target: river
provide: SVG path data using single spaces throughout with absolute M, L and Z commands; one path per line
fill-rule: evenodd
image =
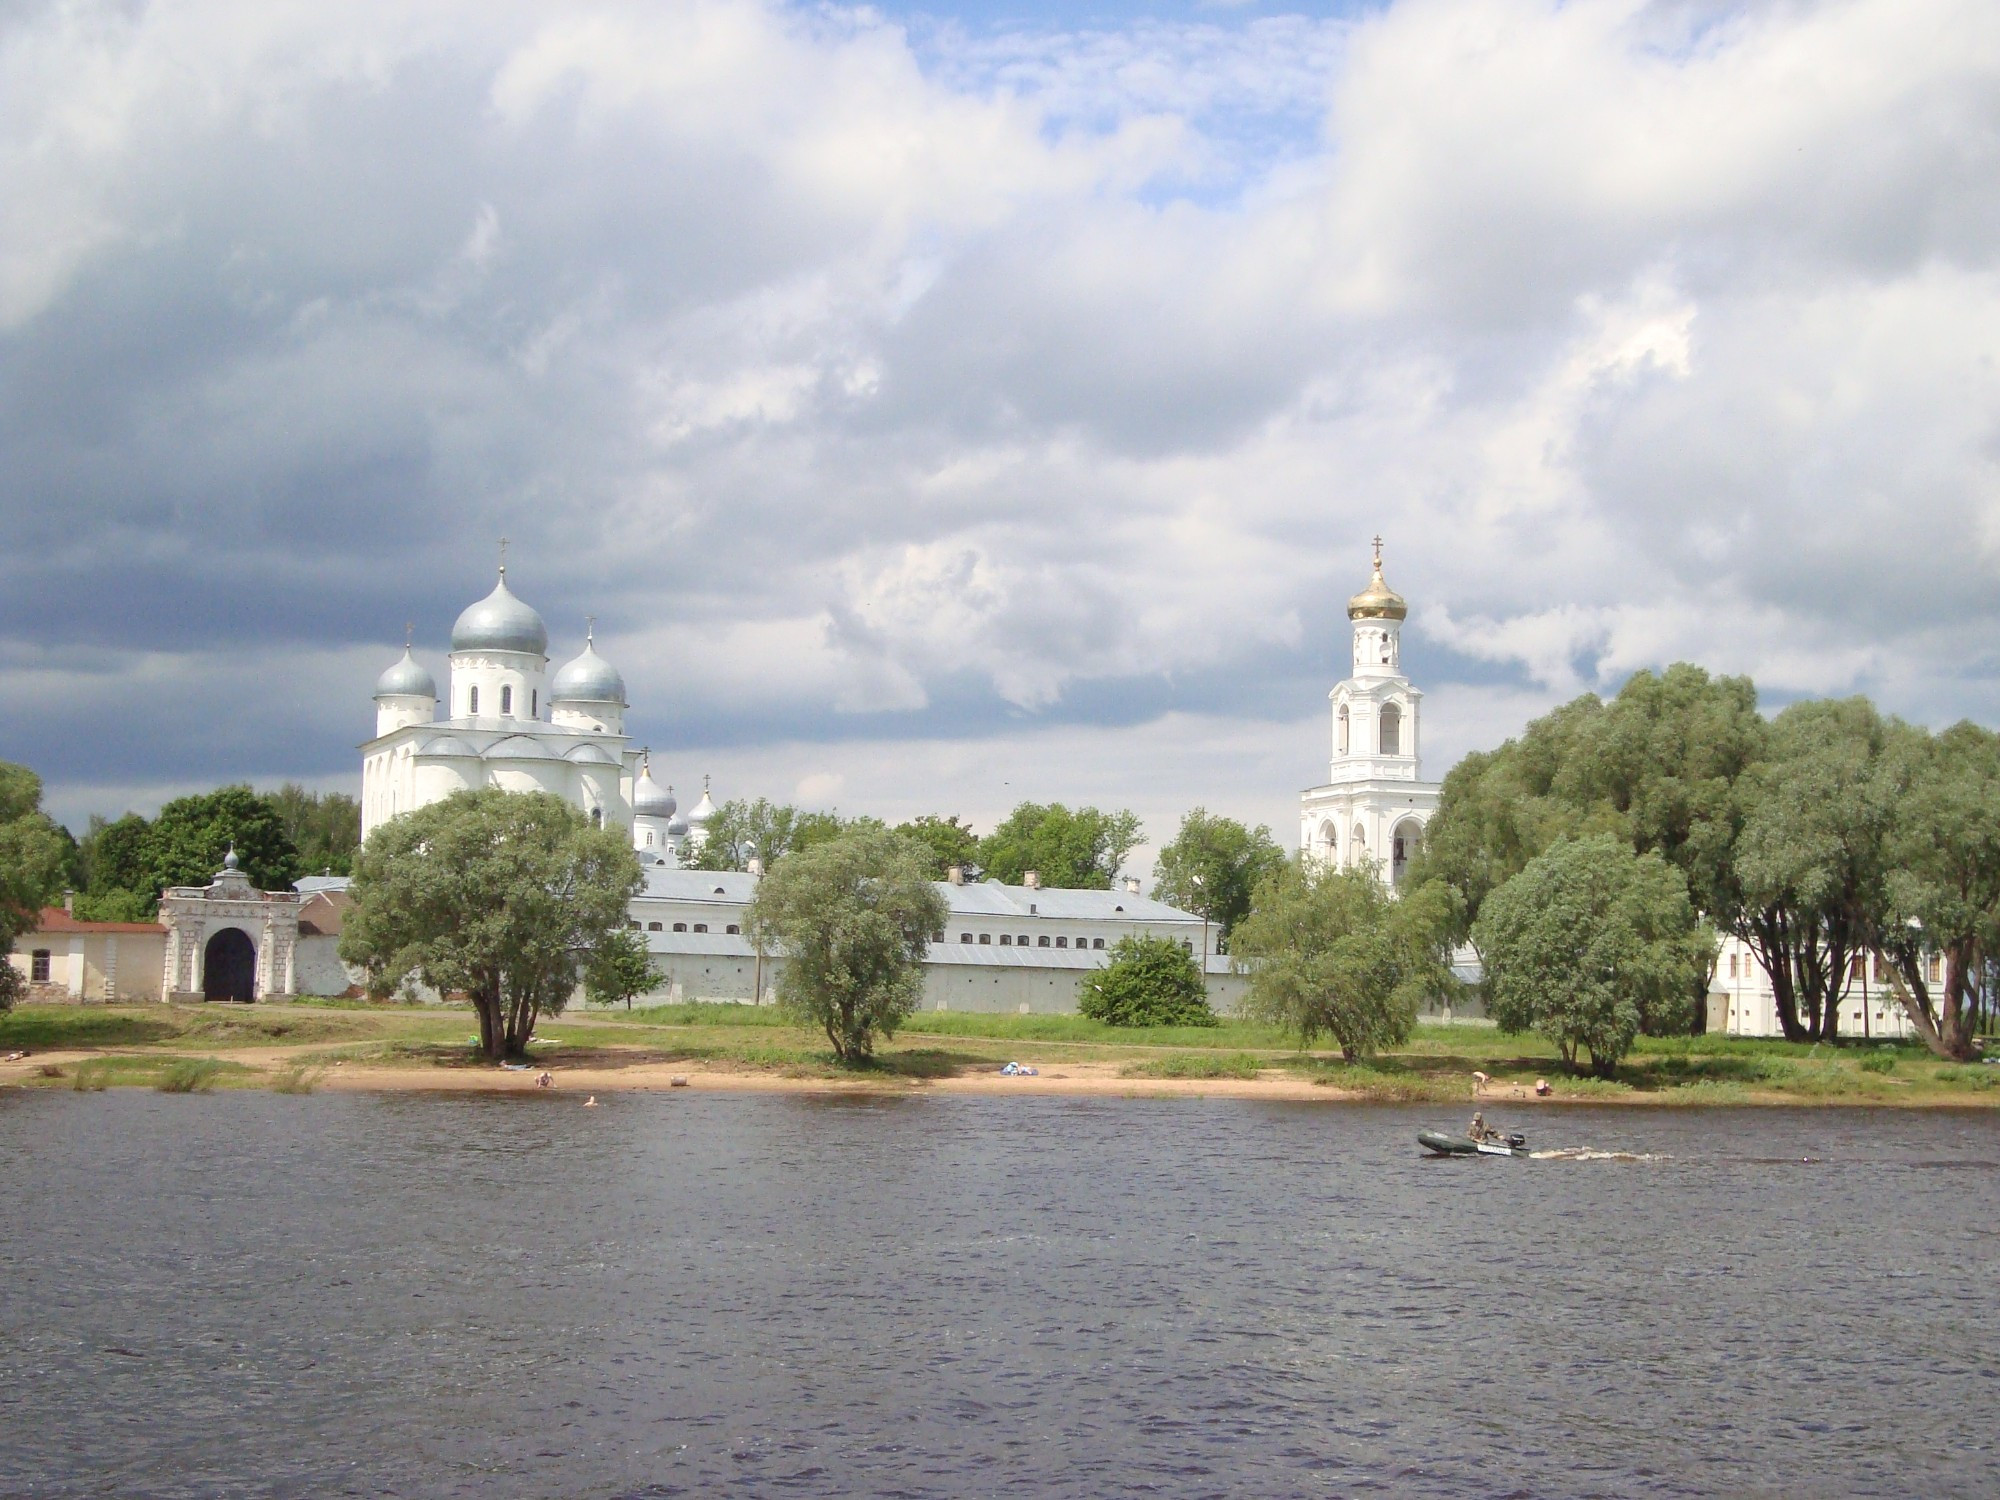
M 1999 1494 L 2000 1116 L 1939 1111 L 1541 1109 L 1519 1115 L 1537 1146 L 1631 1151 L 1646 1160 L 1423 1160 L 1412 1136 L 1442 1111 L 1250 1102 L 726 1095 L 505 1096 L 0 1092 L 0 1493 L 45 1496 L 1301 1495 L 1496 1496 Z

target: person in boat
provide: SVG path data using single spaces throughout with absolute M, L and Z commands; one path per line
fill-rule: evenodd
M 1476 1112 L 1466 1130 L 1466 1135 L 1475 1142 L 1485 1141 L 1498 1134 L 1484 1123 L 1483 1112 Z

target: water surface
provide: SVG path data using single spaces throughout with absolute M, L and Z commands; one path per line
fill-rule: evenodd
M 1428 1161 L 1412 1139 L 1439 1111 L 1213 1101 L 666 1095 L 614 1097 L 587 1111 L 572 1097 L 0 1092 L 0 1494 L 662 1496 L 711 1493 L 844 1495 L 1969 1495 L 1997 1493 L 1999 1124 L 1988 1114 L 1805 1110 L 1550 1110 L 1524 1114 L 1537 1146 L 1588 1145 L 1663 1158 L 1636 1162 Z

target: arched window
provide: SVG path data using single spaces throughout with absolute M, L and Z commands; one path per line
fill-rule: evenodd
M 1350 719 L 1348 705 L 1342 704 L 1338 710 L 1337 721 L 1337 747 L 1339 755 L 1349 754 L 1350 744 Z
M 511 685 L 503 685 L 501 689 L 500 712 L 502 716 L 512 716 L 512 690 Z
M 709 929 L 707 923 L 695 923 L 693 929 L 694 933 L 707 933 Z
M 1400 734 L 1401 711 L 1394 703 L 1385 705 L 1381 711 L 1380 722 L 1380 754 L 1387 756 L 1401 755 Z
M 727 924 L 725 931 L 727 935 L 740 935 L 741 929 L 739 924 Z
M 539 713 L 538 706 L 538 689 L 531 690 L 531 717 L 538 718 Z
M 468 699 L 468 713 L 472 716 L 477 716 L 479 712 L 479 693 L 476 685 L 469 688 Z
M 1105 941 L 1102 937 L 1091 939 L 1091 945 L 1094 950 L 1101 950 L 1105 948 Z
M 980 945 L 990 945 L 991 941 L 991 933 L 979 933 L 978 941 Z
M 1008 934 L 1002 934 L 1000 937 L 1000 944 L 1004 946 L 1008 945 L 1012 945 L 1012 937 Z
M 655 836 L 653 831 L 649 830 L 646 834 L 645 842 L 648 847 L 653 847 L 655 840 Z
M 683 933 L 687 931 L 687 924 L 684 922 L 677 922 L 673 924 L 672 931 Z
M 973 941 L 973 935 L 969 932 L 962 932 L 959 940 L 961 944 L 971 944 Z
M 647 930 L 652 931 L 659 931 L 663 930 L 663 924 L 658 921 L 652 921 L 647 923 Z
M 1320 829 L 1320 839 L 1323 846 L 1323 857 L 1330 862 L 1336 860 L 1339 852 L 1337 832 L 1331 822 L 1324 822 Z

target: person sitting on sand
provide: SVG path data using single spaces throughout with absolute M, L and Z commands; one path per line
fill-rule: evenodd
M 537 1087 L 549 1088 L 554 1086 L 554 1080 L 551 1073 L 545 1070 L 536 1079 Z

